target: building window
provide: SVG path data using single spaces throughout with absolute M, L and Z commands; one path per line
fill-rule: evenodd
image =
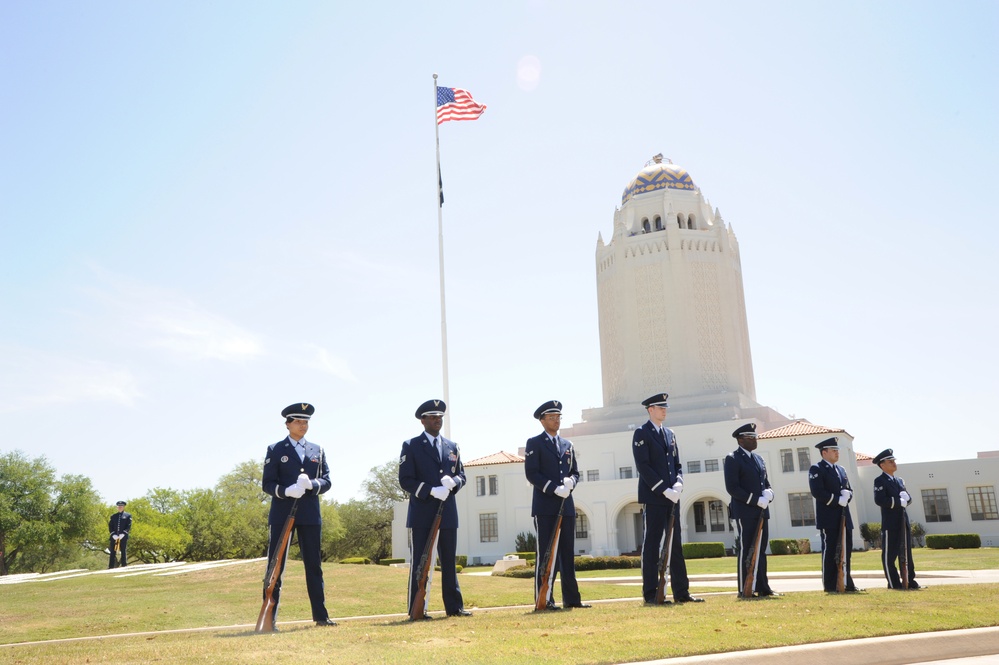
M 586 476 L 586 480 L 589 482 L 599 481 L 599 470 L 588 470 Z
M 677 218 L 678 228 L 683 229 L 684 227 L 683 217 L 682 214 L 677 213 Z
M 806 471 L 811 467 L 810 456 L 810 452 L 809 448 L 805 447 L 803 448 L 798 448 L 797 451 L 799 471 Z
M 780 455 L 782 466 L 783 473 L 794 472 L 794 468 L 793 451 L 790 449 L 780 449 Z
M 688 229 L 694 229 L 696 226 L 696 219 L 695 217 L 692 213 L 688 218 Z
M 921 491 L 923 505 L 926 522 L 948 522 L 952 521 L 949 505 L 949 501 L 946 489 L 930 489 Z
M 485 477 L 481 476 L 476 476 L 476 496 L 481 496 L 485 495 Z
M 587 516 L 583 513 L 577 510 L 575 532 L 575 538 L 580 539 L 588 538 L 589 525 Z
M 717 472 L 719 469 L 719 463 L 718 459 L 710 459 L 704 461 L 704 472 Z
M 791 526 L 811 526 L 815 524 L 814 501 L 810 493 L 791 493 L 788 495 L 791 520 Z
M 705 517 L 705 508 L 703 502 L 698 502 L 693 505 L 694 510 L 695 532 L 707 532 L 707 527 Z
M 996 495 L 994 487 L 982 486 L 984 487 L 971 487 L 967 488 L 968 499 L 972 520 L 974 521 L 999 519 L 999 511 L 997 511 Z
M 643 233 L 649 233 L 651 229 L 650 228 L 649 220 L 647 218 L 642 220 L 642 225 Z
M 480 542 L 498 542 L 498 517 L 497 513 L 485 513 L 479 515 L 480 533 Z
M 489 491 L 489 495 L 498 495 L 498 478 L 495 474 L 488 477 Z
M 657 215 L 654 219 L 654 226 L 656 231 L 660 231 L 664 230 L 664 229 L 661 217 Z
M 701 461 L 688 461 L 686 472 L 692 474 L 697 473 L 701 473 Z
M 710 500 L 708 504 L 710 519 L 710 528 L 711 532 L 724 532 L 727 522 L 726 507 L 720 500 Z
M 632 467 L 619 467 L 619 479 L 631 479 L 633 476 L 633 472 Z

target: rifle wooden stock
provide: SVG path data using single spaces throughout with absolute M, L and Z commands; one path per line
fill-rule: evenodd
M 759 521 L 756 531 L 753 545 L 743 564 L 746 570 L 745 580 L 742 591 L 743 598 L 751 598 L 753 594 L 753 588 L 755 584 L 756 570 L 756 561 L 758 557 L 761 544 L 762 532 L 765 518 L 765 509 L 761 509 Z
M 282 565 L 287 552 L 297 509 L 298 499 L 295 500 L 283 527 L 278 545 L 268 566 L 263 604 L 255 628 L 255 632 L 273 632 L 275 628 L 274 623 L 274 611 L 276 604 L 273 595 L 281 575 Z
M 557 518 L 555 528 L 546 553 L 544 560 L 538 564 L 542 575 L 541 582 L 538 588 L 535 607 L 535 611 L 545 610 L 547 606 L 547 599 L 550 592 L 554 573 L 554 567 L 557 559 L 557 555 L 556 551 L 561 529 L 564 508 L 566 499 L 563 498 Z
M 836 591 L 841 593 L 845 591 L 847 556 L 846 528 L 847 514 L 848 509 L 844 507 L 842 513 L 838 535 L 836 557 L 837 572 Z
M 675 509 L 675 505 L 671 510 L 666 531 L 665 539 L 659 559 L 658 570 L 658 582 L 655 602 L 658 604 L 665 604 L 665 599 L 668 573 L 671 557 L 671 545 L 674 531 Z
M 115 539 L 115 544 L 114 549 L 115 553 L 120 551 L 120 537 L 119 539 Z
M 440 528 L 445 501 L 441 501 L 439 506 L 420 560 L 418 569 L 417 589 L 409 613 L 410 620 L 422 620 L 425 616 L 425 610 L 427 590 L 432 569 L 433 556 Z

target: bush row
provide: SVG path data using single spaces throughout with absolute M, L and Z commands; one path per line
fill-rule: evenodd
M 973 549 L 981 547 L 981 538 L 979 534 L 934 534 L 925 536 L 926 546 L 932 549 Z
M 807 554 L 811 552 L 809 539 L 770 539 L 770 550 L 773 555 L 802 554 Z

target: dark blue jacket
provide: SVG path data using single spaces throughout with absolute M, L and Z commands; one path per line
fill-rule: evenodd
M 759 517 L 761 512 L 757 502 L 764 489 L 771 488 L 763 458 L 755 453 L 751 453 L 740 446 L 737 450 L 726 456 L 724 460 L 724 472 L 726 489 L 731 497 L 730 509 L 733 519 L 754 519 Z M 765 518 L 769 519 L 769 508 L 764 513 Z
M 125 511 L 113 514 L 109 521 L 109 531 L 110 535 L 125 534 L 126 536 L 129 534 L 132 523 L 132 518 L 131 514 Z
M 272 498 L 268 521 L 269 525 L 283 525 L 290 512 L 295 499 L 286 496 L 284 492 L 287 487 L 296 483 L 300 474 L 304 473 L 311 479 L 318 480 L 319 487 L 307 491 L 298 501 L 295 523 L 302 525 L 322 525 L 319 495 L 328 491 L 331 487 L 328 464 L 324 451 L 321 447 L 306 440 L 306 453 L 304 462 L 300 459 L 293 442 L 288 437 L 268 447 L 263 468 L 262 490 Z
M 816 508 L 816 526 L 820 529 L 838 529 L 842 515 L 845 510 L 847 522 L 847 528 L 854 528 L 848 505 L 845 509 L 839 505 L 840 494 L 842 489 L 848 489 L 852 491 L 849 480 L 843 467 L 831 464 L 824 459 L 809 468 L 809 483 L 811 494 L 815 498 Z
M 525 447 L 525 473 L 527 480 L 533 485 L 532 516 L 557 516 L 564 500 L 553 493 L 565 477 L 571 477 L 578 483 L 579 475 L 575 452 L 572 442 L 567 439 L 561 438 L 566 451 L 561 455 L 551 441 L 547 433 L 543 433 L 528 440 Z M 571 493 L 565 501 L 563 515 L 568 516 L 575 516 L 574 503 Z
M 874 479 L 874 501 L 881 509 L 881 517 L 882 529 L 901 530 L 905 528 L 903 517 L 906 510 L 901 506 L 900 492 L 905 490 L 905 482 L 898 476 L 893 477 L 884 472 Z
M 432 438 L 426 432 L 403 442 L 399 462 L 399 484 L 410 496 L 406 528 L 431 528 L 440 504 L 430 493 L 433 487 L 442 485 L 441 480 L 446 475 L 454 478 L 456 485 L 444 503 L 441 528 L 456 529 L 459 523 L 455 495 L 465 484 L 466 478 L 457 444 L 441 436 L 444 460 L 439 459 L 436 448 L 431 442 Z
M 642 427 L 635 430 L 633 437 L 633 454 L 639 479 L 638 486 L 638 501 L 643 504 L 666 505 L 673 504 L 664 496 L 663 491 L 672 487 L 678 480 L 682 481 L 682 467 L 673 431 L 664 427 L 665 438 L 661 436 L 651 421 L 647 421 Z

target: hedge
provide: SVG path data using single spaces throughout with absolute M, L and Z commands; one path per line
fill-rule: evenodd
M 505 554 L 505 556 L 516 556 L 523 559 L 530 561 L 535 561 L 537 554 L 533 550 L 528 552 L 510 552 Z
M 456 555 L 456 564 L 462 568 L 467 567 L 468 563 L 467 562 L 468 558 L 467 555 Z
M 461 573 L 463 569 L 463 566 L 459 565 L 455 565 L 456 573 Z M 441 567 L 437 564 L 434 569 L 436 571 L 440 571 Z
M 696 542 L 692 543 L 683 543 L 682 548 L 684 559 L 711 558 L 716 558 L 725 556 L 725 548 L 724 543 L 718 542 Z
M 616 569 L 641 568 L 641 558 L 634 556 L 622 556 L 592 557 L 585 556 L 581 557 L 575 557 L 575 570 L 593 570 Z
M 362 564 L 366 565 L 371 563 L 370 559 L 363 557 L 352 557 L 350 558 L 345 558 L 340 561 L 341 564 Z
M 533 565 L 525 565 L 513 567 L 501 572 L 493 572 L 492 576 L 499 576 L 515 578 L 533 578 L 535 575 L 535 569 Z
M 934 534 L 925 536 L 926 547 L 933 549 L 975 549 L 981 547 L 981 538 L 979 534 Z
M 775 555 L 800 554 L 807 554 L 811 552 L 809 539 L 789 539 L 770 539 L 770 545 L 771 553 Z

